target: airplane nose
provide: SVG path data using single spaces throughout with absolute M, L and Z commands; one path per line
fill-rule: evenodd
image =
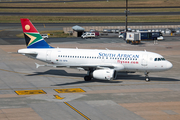
M 168 61 L 166 65 L 167 70 L 168 69 L 170 69 L 174 66 L 173 65 L 172 63 Z

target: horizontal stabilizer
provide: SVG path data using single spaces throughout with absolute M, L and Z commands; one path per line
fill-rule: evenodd
M 36 68 L 43 67 L 41 66 L 52 67 L 57 67 L 55 65 L 49 64 L 41 65 L 37 63 L 34 64 L 36 64 Z

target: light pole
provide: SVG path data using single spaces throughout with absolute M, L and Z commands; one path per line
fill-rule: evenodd
M 127 29 L 127 18 L 128 14 L 127 16 L 128 10 L 128 0 L 126 0 L 126 21 L 125 25 L 126 29 L 125 27 L 127 33 L 128 30 Z

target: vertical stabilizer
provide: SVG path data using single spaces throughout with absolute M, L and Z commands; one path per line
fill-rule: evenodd
M 22 28 L 24 33 L 25 40 L 26 42 L 27 48 L 54 48 L 49 45 L 47 43 L 42 37 L 35 27 L 34 26 L 29 19 L 25 18 L 22 18 L 21 21 Z

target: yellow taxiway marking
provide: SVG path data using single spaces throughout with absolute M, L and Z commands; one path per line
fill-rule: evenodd
M 65 102 L 64 101 L 65 104 L 75 111 L 83 117 L 88 120 L 91 120 L 89 118 L 79 111 L 71 105 L 69 103 Z
M 61 100 L 65 98 L 66 97 L 61 97 L 58 95 L 54 95 L 55 99 L 60 99 Z
M 40 94 L 46 94 L 46 92 L 42 90 L 22 90 L 18 91 L 14 91 L 19 95 L 27 95 Z
M 72 93 L 83 92 L 87 92 L 80 88 L 68 88 L 66 89 L 54 89 L 56 92 L 61 93 Z

